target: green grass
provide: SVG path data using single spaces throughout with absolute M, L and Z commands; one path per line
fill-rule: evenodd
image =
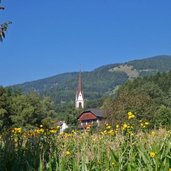
M 111 134 L 111 128 L 105 130 L 105 131 L 92 134 L 88 132 L 73 132 L 70 134 L 59 134 L 48 130 L 40 131 L 42 128 L 36 130 L 29 132 L 18 131 L 11 133 L 11 131 L 2 134 L 0 140 L 0 171 L 66 171 L 135 171 L 168 171 L 171 167 L 171 132 L 162 129 L 145 132 L 143 131 L 132 134 L 126 134 L 122 131 L 115 132 Z

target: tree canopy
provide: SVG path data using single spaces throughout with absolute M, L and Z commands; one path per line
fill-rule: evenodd
M 0 41 L 4 41 L 3 40 L 5 37 L 5 33 L 7 30 L 9 24 L 11 24 L 11 22 L 6 22 L 4 23 L 0 23 Z M 1 6 L 0 5 L 0 10 L 5 10 L 5 7 Z M 0 3 L 1 5 L 1 0 Z
M 38 126 L 43 123 L 45 124 L 47 119 L 52 119 L 56 117 L 56 113 L 54 109 L 54 105 L 52 101 L 51 101 L 49 97 L 40 98 L 36 93 L 30 93 L 24 96 L 21 92 L 17 91 L 7 88 L 0 87 L 0 130 L 9 128 L 14 127 L 24 127 L 31 128 L 37 126 Z
M 112 124 L 116 124 L 122 122 L 126 122 L 127 116 L 126 114 L 130 111 L 135 113 L 137 118 L 140 120 L 145 120 L 150 122 L 151 123 L 151 127 L 158 127 L 162 125 L 162 126 L 166 127 L 170 125 L 171 123 L 171 107 L 170 103 L 171 99 L 171 72 L 167 72 L 169 73 L 159 73 L 153 76 L 143 77 L 145 78 L 140 78 L 140 77 L 132 81 L 129 81 L 125 84 L 119 88 L 115 95 L 112 96 L 107 98 L 104 102 L 103 106 L 105 110 L 106 116 L 108 118 L 109 122 L 112 122 Z

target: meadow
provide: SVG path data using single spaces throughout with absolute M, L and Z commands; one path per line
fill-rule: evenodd
M 118 125 L 112 126 L 106 123 L 103 128 L 102 128 L 95 132 L 89 125 L 85 131 L 72 131 L 69 133 L 59 133 L 59 126 L 51 128 L 46 128 L 42 125 L 41 125 L 33 130 L 24 130 L 24 128 L 13 128 L 1 133 L 0 140 L 0 171 L 75 171 L 148 171 L 171 171 L 171 131 L 162 128 L 153 130 L 148 129 L 149 123 L 146 121 L 138 121 L 141 129 L 135 130 L 131 122 L 135 119 L 135 115 L 129 112 L 128 115 L 128 122 Z

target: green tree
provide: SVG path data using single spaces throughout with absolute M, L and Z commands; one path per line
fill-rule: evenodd
M 137 119 L 141 119 L 148 120 L 150 123 L 151 127 L 153 127 L 161 125 L 165 127 L 171 124 L 171 120 L 169 119 L 171 115 L 171 107 L 170 103 L 171 99 L 171 87 L 170 89 L 171 81 L 171 72 L 167 72 L 169 73 L 159 73 L 153 76 L 150 76 L 142 78 L 138 78 L 132 81 L 129 81 L 119 88 L 115 94 L 109 98 L 106 99 L 103 104 L 103 107 L 105 111 L 107 119 L 113 124 L 126 122 L 127 118 L 127 112 L 131 111 L 132 112 L 136 112 L 136 115 Z
M 127 114 L 129 111 L 133 112 L 137 112 L 136 113 L 137 118 L 142 119 L 150 119 L 151 115 L 152 107 L 152 101 L 149 95 L 143 92 L 141 92 L 141 93 L 137 91 L 131 92 L 127 89 L 125 88 L 121 88 L 123 89 L 120 89 L 115 98 L 109 98 L 104 101 L 104 103 L 103 107 L 105 111 L 105 115 L 110 123 L 115 125 L 119 123 L 119 124 L 127 121 Z
M 53 102 L 48 97 L 44 97 L 42 100 L 36 93 L 30 93 L 27 95 L 22 95 L 14 96 L 12 99 L 12 103 L 11 105 L 13 110 L 13 114 L 11 117 L 12 123 L 13 121 L 13 126 L 18 126 L 31 127 L 38 126 L 43 123 L 41 122 L 44 121 L 45 123 L 45 118 L 47 121 L 47 118 L 51 120 L 56 116 L 56 113 L 54 109 Z
M 11 24 L 11 22 L 6 22 L 1 24 L 0 22 L 0 41 L 4 41 L 3 40 L 5 37 L 5 33 L 7 30 L 9 24 Z M 0 6 L 0 10 L 4 10 L 6 9 L 2 6 Z M 1 0 L 0 3 L 1 5 Z
M 0 88 L 0 130 L 5 129 L 7 129 L 11 127 L 25 127 L 29 128 L 33 127 L 38 126 L 46 119 L 53 120 L 56 116 L 56 114 L 54 106 L 52 101 L 47 97 L 42 98 L 35 93 L 30 93 L 26 95 L 25 95 L 20 92 L 14 90 L 1 87 Z
M 158 114 L 156 114 L 157 120 L 157 124 L 158 128 L 159 126 L 163 126 L 167 127 L 170 126 L 171 120 L 171 109 L 163 105 L 161 105 L 156 113 Z
M 57 118 L 57 114 L 55 110 L 55 106 L 53 101 L 49 98 L 51 97 L 44 97 L 41 101 L 42 109 L 42 113 L 46 115 L 42 116 L 44 117 L 41 121 L 41 122 L 44 126 L 45 127 L 49 128 L 54 126 L 56 125 L 58 120 Z
M 13 113 L 12 111 L 11 119 L 13 124 L 13 126 L 18 127 L 24 126 L 29 127 L 34 126 L 38 124 L 41 124 L 41 118 L 45 118 L 40 114 L 41 109 L 40 100 L 38 96 L 34 94 L 31 94 L 27 95 L 19 95 L 12 97 L 11 105 Z
M 0 130 L 7 128 L 11 125 L 11 121 L 10 117 L 11 113 L 10 102 L 10 97 L 11 93 L 2 87 L 0 87 Z

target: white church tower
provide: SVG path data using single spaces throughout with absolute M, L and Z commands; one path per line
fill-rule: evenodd
M 76 109 L 83 109 L 84 107 L 84 98 L 82 88 L 82 82 L 81 73 L 80 71 L 78 81 L 78 85 L 76 93 L 75 106 Z

